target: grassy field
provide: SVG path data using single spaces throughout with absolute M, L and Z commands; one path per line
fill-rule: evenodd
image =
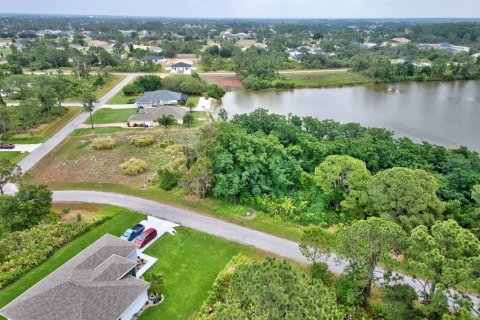
M 79 137 L 98 134 L 111 134 L 121 132 L 129 131 L 129 129 L 121 127 L 103 127 L 99 128 L 93 128 L 95 129 L 88 128 L 84 128 L 76 129 L 72 132 L 70 136 L 73 137 Z
M 28 133 L 22 134 L 18 134 L 14 135 L 5 141 L 8 143 L 21 144 L 32 144 L 41 143 L 47 140 L 63 127 L 76 116 L 82 112 L 81 108 L 77 107 L 69 107 L 67 113 L 61 117 L 58 118 L 51 123 L 40 126 L 39 128 L 33 129 Z
M 292 83 L 297 87 L 325 87 L 348 86 L 365 84 L 372 83 L 372 80 L 367 77 L 357 73 L 349 72 L 338 72 L 306 73 L 300 73 L 281 74 L 285 79 Z
M 196 106 L 197 106 L 201 97 L 202 96 L 188 96 L 187 102 L 185 103 L 189 103 L 190 101 L 194 103 L 195 105 Z
M 164 274 L 165 288 L 164 292 L 165 300 L 162 304 L 145 310 L 139 319 L 144 320 L 166 319 L 173 320 L 183 320 L 192 319 L 206 299 L 214 281 L 218 274 L 233 257 L 241 253 L 254 259 L 262 257 L 262 253 L 252 248 L 244 246 L 182 227 L 178 227 L 176 236 L 165 234 L 146 250 L 145 254 L 159 258 L 159 261 L 144 275 L 147 281 L 150 272 Z
M 121 90 L 111 99 L 106 103 L 109 104 L 113 105 L 120 104 L 134 104 L 137 97 L 140 97 L 138 96 L 125 96 L 123 92 L 123 90 Z
M 125 109 L 119 109 L 101 108 L 94 113 L 92 117 L 94 124 L 116 123 L 127 122 L 128 118 L 132 115 L 137 114 L 137 108 Z M 84 122 L 89 125 L 90 119 L 88 119 Z
M 0 151 L 0 158 L 11 160 L 9 161 L 13 163 L 17 163 L 21 160 L 29 154 L 27 152 L 23 153 L 22 153 L 18 151 L 11 151 L 13 152 L 7 151 L 9 152 L 4 151 Z
M 29 272 L 24 276 L 11 285 L 5 288 L 0 291 L 0 307 L 4 306 L 39 281 L 98 239 L 106 233 L 119 236 L 129 227 L 144 219 L 143 215 L 120 208 L 108 206 L 102 206 L 102 215 L 107 215 L 112 216 L 112 218 L 76 239 L 60 249 L 51 257 L 45 262 L 38 267 Z

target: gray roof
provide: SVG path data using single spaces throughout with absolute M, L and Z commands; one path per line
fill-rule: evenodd
M 135 251 L 137 247 L 131 243 L 114 236 L 106 234 L 24 293 L 0 310 L 0 314 L 12 320 L 108 320 L 106 319 L 117 320 L 138 297 L 149 288 L 149 283 L 127 274 L 135 267 L 136 262 L 126 258 Z
M 172 65 L 171 66 L 171 67 L 182 68 L 190 68 L 193 66 L 190 64 L 182 62 L 177 62 L 179 63 L 176 63 Z
M 181 100 L 182 96 L 183 96 L 182 93 L 170 91 L 168 90 L 158 90 L 154 91 L 149 91 L 145 92 L 143 96 L 138 98 L 136 101 L 138 103 L 154 103 L 160 101 L 170 101 L 177 100 L 175 101 Z
M 130 122 L 147 122 L 154 121 L 158 118 L 164 115 L 171 115 L 178 121 L 182 120 L 187 111 L 181 107 L 167 106 L 160 106 L 162 107 L 142 109 L 136 114 L 129 117 L 128 120 Z

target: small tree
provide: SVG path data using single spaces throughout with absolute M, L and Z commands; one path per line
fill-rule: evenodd
M 156 119 L 156 123 L 157 121 L 160 125 L 164 126 L 166 139 L 169 140 L 168 130 L 170 126 L 171 126 L 177 123 L 177 120 L 171 115 L 162 115 L 162 117 Z
M 218 119 L 223 122 L 227 122 L 228 120 L 228 115 L 227 111 L 223 108 L 221 108 L 218 113 Z
M 8 159 L 0 158 L 0 194 L 4 194 L 4 188 L 6 184 L 10 182 L 13 183 L 19 183 L 22 177 L 22 173 L 21 169 L 18 165 L 11 163 Z
M 164 277 L 162 274 L 156 273 L 152 273 L 150 276 L 150 288 L 153 290 L 157 297 L 160 297 L 161 293 L 162 290 L 163 292 L 164 286 Z
M 186 105 L 189 109 L 189 112 L 192 113 L 192 109 L 196 107 L 196 105 L 194 101 L 190 100 L 188 100 L 186 104 Z
M 95 107 L 94 108 L 94 104 L 97 100 L 96 97 L 93 93 L 89 92 L 87 92 L 82 95 L 82 102 L 83 110 L 84 112 L 88 112 L 90 115 L 91 128 L 94 129 L 92 114 L 93 111 Z
M 187 125 L 188 128 L 190 128 L 190 127 L 193 123 L 195 119 L 192 113 L 186 113 L 183 118 L 183 123 Z

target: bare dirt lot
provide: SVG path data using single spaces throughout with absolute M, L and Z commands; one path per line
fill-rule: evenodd
M 244 89 L 244 86 L 239 77 L 235 75 L 214 75 L 211 74 L 207 75 L 202 75 L 202 79 L 203 79 L 211 83 L 217 84 L 217 85 L 221 87 L 225 90 L 227 91 L 240 90 Z

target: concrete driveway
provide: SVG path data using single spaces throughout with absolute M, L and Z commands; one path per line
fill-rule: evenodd
M 38 147 L 42 145 L 43 144 L 15 144 L 15 148 L 13 149 L 1 149 L 0 151 L 3 152 L 22 152 L 20 153 L 28 152 L 30 153 L 37 149 Z

